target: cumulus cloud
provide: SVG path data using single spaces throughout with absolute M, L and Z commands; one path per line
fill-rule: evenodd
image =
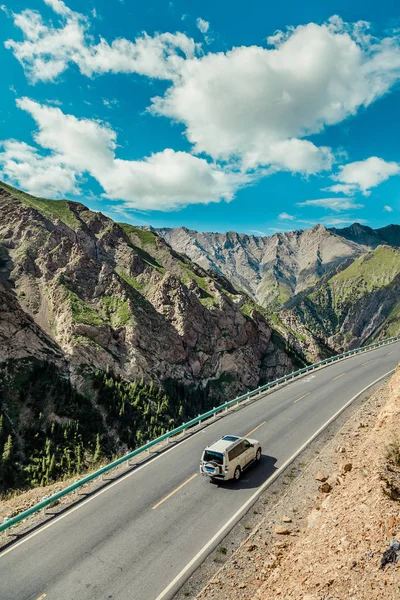
M 90 22 L 87 17 L 71 10 L 60 0 L 43 0 L 59 15 L 59 22 L 56 27 L 52 22 L 45 24 L 39 12 L 27 9 L 14 16 L 14 24 L 21 29 L 25 39 L 21 41 L 7 40 L 5 46 L 13 51 L 14 55 L 21 64 L 32 83 L 39 81 L 53 81 L 72 64 L 77 65 L 81 73 L 90 77 L 95 74 L 108 73 L 136 73 L 150 77 L 170 80 L 174 78 L 186 59 L 194 58 L 196 51 L 196 44 L 183 33 L 157 33 L 153 37 L 143 33 L 133 42 L 124 38 L 117 38 L 109 44 L 103 37 L 97 44 L 90 34 Z
M 11 181 L 16 182 L 24 189 L 35 195 L 57 198 L 67 194 L 77 194 L 79 189 L 76 170 L 63 163 L 60 157 L 40 154 L 37 149 L 25 143 L 14 140 L 8 140 L 1 143 L 2 151 L 0 151 L 0 172 L 3 177 Z
M 349 163 L 343 166 L 339 167 L 339 173 L 332 176 L 331 178 L 340 183 L 325 189 L 328 191 L 349 194 L 349 195 L 359 191 L 365 195 L 370 195 L 370 189 L 385 181 L 390 177 L 400 173 L 400 165 L 395 162 L 387 162 L 380 158 L 374 156 L 362 161 Z
M 323 208 L 330 209 L 336 212 L 341 212 L 346 210 L 359 209 L 363 208 L 364 205 L 357 203 L 355 203 L 353 199 L 347 198 L 325 198 L 321 199 L 309 200 L 303 202 L 297 203 L 297 206 L 311 206 Z
M 181 66 L 180 75 L 167 90 L 164 95 L 153 98 L 151 110 L 153 114 L 166 116 L 185 125 L 187 138 L 193 145 L 195 153 L 205 152 L 216 159 L 227 160 L 237 156 L 248 169 L 266 165 L 311 174 L 331 167 L 335 158 L 329 148 L 319 148 L 303 138 L 320 132 L 327 126 L 335 124 L 356 113 L 359 108 L 368 105 L 387 92 L 400 76 L 400 51 L 398 38 L 373 39 L 365 33 L 365 26 L 358 24 L 351 26 L 336 18 L 321 26 L 313 23 L 293 28 L 268 40 L 276 47 L 268 49 L 257 46 L 241 46 L 224 53 L 209 53 L 198 58 L 184 61 Z
M 126 179 L 144 177 L 143 172 L 164 165 L 173 160 L 198 173 L 212 172 L 212 188 L 219 197 L 229 198 L 231 189 L 243 182 L 284 170 L 309 176 L 331 168 L 340 159 L 331 148 L 317 145 L 306 138 L 355 114 L 389 91 L 400 77 L 400 39 L 397 34 L 381 39 L 372 36 L 365 21 L 349 24 L 336 17 L 321 25 L 310 23 L 278 32 L 268 38 L 269 48 L 254 45 L 235 47 L 226 52 L 204 53 L 201 46 L 182 33 L 157 33 L 151 36 L 144 32 L 133 41 L 123 38 L 108 41 L 103 38 L 95 39 L 90 32 L 90 22 L 87 17 L 68 8 L 62 0 L 44 0 L 56 14 L 56 22 L 45 22 L 38 11 L 27 9 L 13 16 L 15 25 L 22 31 L 23 41 L 7 40 L 6 45 L 20 62 L 31 81 L 55 81 L 70 65 L 76 65 L 82 74 L 88 76 L 105 73 L 134 73 L 171 82 L 163 95 L 152 98 L 149 110 L 153 115 L 164 116 L 184 125 L 187 138 L 192 147 L 190 155 L 169 150 L 149 158 L 122 167 L 114 155 L 114 148 L 106 146 L 114 156 L 113 169 L 123 169 Z M 370 188 L 394 174 L 397 165 L 371 156 L 369 164 L 351 163 L 340 168 L 329 191 L 349 195 L 358 190 L 367 195 Z M 199 17 L 196 25 L 205 34 L 209 23 Z M 195 154 L 209 157 L 194 159 Z M 176 197 L 172 205 L 180 203 Z
M 391 206 L 387 205 L 384 206 L 384 211 L 387 212 L 393 212 L 393 208 Z
M 197 18 L 196 23 L 197 28 L 204 34 L 209 30 L 209 22 L 206 21 L 201 18 Z
M 278 219 L 283 220 L 291 220 L 289 221 L 295 220 L 295 216 L 292 215 L 285 212 L 283 212 L 278 215 Z
M 241 173 L 226 170 L 190 154 L 167 149 L 138 161 L 123 160 L 116 157 L 117 140 L 115 131 L 108 125 L 99 121 L 78 118 L 63 113 L 59 108 L 42 105 L 28 98 L 20 98 L 17 102 L 18 107 L 31 115 L 38 125 L 34 137 L 35 141 L 45 152 L 40 153 L 34 148 L 20 142 L 9 140 L 3 143 L 3 150 L 0 154 L 0 164 L 4 175 L 10 180 L 19 184 L 31 193 L 56 197 L 68 193 L 78 193 L 78 181 L 86 172 L 96 179 L 103 188 L 105 197 L 124 201 L 126 207 L 144 210 L 171 210 L 191 204 L 232 200 L 237 189 L 248 181 L 248 177 Z

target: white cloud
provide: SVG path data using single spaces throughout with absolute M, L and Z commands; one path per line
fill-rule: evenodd
M 335 185 L 327 187 L 322 189 L 322 191 L 326 191 L 334 193 L 341 193 L 347 195 L 353 195 L 357 190 L 354 185 L 346 184 L 335 184 Z
M 320 218 L 316 220 L 308 220 L 302 219 L 297 222 L 302 223 L 308 226 L 314 226 L 320 224 L 330 227 L 341 226 L 345 226 L 354 223 L 355 219 L 349 215 L 342 215 L 337 217 L 335 216 L 328 216 Z M 357 223 L 364 224 L 368 223 L 368 221 L 361 218 L 357 218 Z
M 119 101 L 115 98 L 112 99 L 102 98 L 103 105 L 111 109 L 118 106 L 119 105 Z
M 357 192 L 361 192 L 365 195 L 370 195 L 370 189 L 385 181 L 390 177 L 400 173 L 400 165 L 395 162 L 387 162 L 380 158 L 374 156 L 362 161 L 349 163 L 343 166 L 339 167 L 339 173 L 331 177 L 333 180 L 341 182 L 338 184 L 325 189 L 328 191 L 350 194 Z
M 278 215 L 278 219 L 283 220 L 295 220 L 295 216 L 292 215 L 285 212 L 283 212 Z
M 209 30 L 209 22 L 206 21 L 201 18 L 197 18 L 196 23 L 197 28 L 204 34 Z
M 389 212 L 393 212 L 393 208 L 391 206 L 387 205 L 384 206 L 384 211 Z
M 71 10 L 60 0 L 44 0 L 57 14 L 58 22 L 44 22 L 39 12 L 28 9 L 14 15 L 14 23 L 22 30 L 24 41 L 7 40 L 6 45 L 20 62 L 31 81 L 55 81 L 70 65 L 76 65 L 82 74 L 90 77 L 102 73 L 137 73 L 148 77 L 168 80 L 170 84 L 163 96 L 154 97 L 148 111 L 155 115 L 161 115 L 183 124 L 194 154 L 203 154 L 225 165 L 225 178 L 222 167 L 211 166 L 219 191 L 222 180 L 233 181 L 232 164 L 243 173 L 235 179 L 250 180 L 244 173 L 252 173 L 251 180 L 283 169 L 308 176 L 331 168 L 339 157 L 329 147 L 319 146 L 305 138 L 344 120 L 388 92 L 400 76 L 400 40 L 396 35 L 382 39 L 372 37 L 365 22 L 346 24 L 338 16 L 321 25 L 313 23 L 289 28 L 268 38 L 269 49 L 254 45 L 236 47 L 226 52 L 202 54 L 201 46 L 182 33 L 157 33 L 151 36 L 144 32 L 133 41 L 120 37 L 110 42 L 101 37 L 97 41 L 90 33 L 90 20 L 85 16 Z M 377 167 L 374 180 L 370 172 L 371 163 L 359 171 L 351 164 L 344 166 L 334 178 L 337 183 L 328 189 L 333 192 L 350 195 L 359 189 L 366 195 L 370 187 L 387 178 L 389 162 Z M 209 23 L 199 18 L 196 23 L 201 31 L 207 32 Z M 175 159 L 188 167 L 194 163 L 174 153 Z M 152 161 L 148 158 L 136 164 L 148 169 Z M 164 166 L 168 158 L 159 152 L 158 159 Z
M 35 195 L 57 198 L 67 194 L 75 194 L 79 192 L 76 170 L 64 164 L 60 156 L 42 155 L 34 148 L 25 143 L 13 140 L 8 140 L 1 143 L 3 150 L 0 154 L 0 175 L 13 182 L 17 182 L 22 188 Z
M 344 226 L 352 224 L 355 222 L 355 219 L 351 217 L 327 217 L 321 220 L 321 221 L 324 225 L 333 227 L 340 226 Z M 363 219 L 357 218 L 357 223 L 364 224 L 368 223 L 367 219 Z
M 21 29 L 25 39 L 21 42 L 10 40 L 5 41 L 6 48 L 11 49 L 21 64 L 32 83 L 39 81 L 53 81 L 72 64 L 76 64 L 82 74 L 90 77 L 100 73 L 137 73 L 159 79 L 173 79 L 186 59 L 195 57 L 196 44 L 183 33 L 157 33 L 152 37 L 144 33 L 133 42 L 123 38 L 117 38 L 110 44 L 102 37 L 97 44 L 89 33 L 90 27 L 89 19 L 83 15 L 72 11 L 60 0 L 44 0 L 59 16 L 59 26 L 54 26 L 53 23 L 45 24 L 39 12 L 28 9 L 14 15 L 14 24 Z
M 241 46 L 224 53 L 211 53 L 183 62 L 179 75 L 163 96 L 153 98 L 151 110 L 154 114 L 163 115 L 185 125 L 187 138 L 193 145 L 195 152 L 204 152 L 216 159 L 231 160 L 233 156 L 242 161 L 246 169 L 269 165 L 277 169 L 286 169 L 311 174 L 330 167 L 335 158 L 329 148 L 318 148 L 303 137 L 321 132 L 326 126 L 338 123 L 386 93 L 400 76 L 400 56 L 399 41 L 396 37 L 379 40 L 368 37 L 362 24 L 349 25 L 336 18 L 323 25 L 311 23 L 291 29 L 268 41 L 275 44 L 275 49 L 267 49 L 257 46 Z
M 44 154 L 25 144 L 11 140 L 3 142 L 4 150 L 0 155 L 0 163 L 5 176 L 31 193 L 56 197 L 68 193 L 77 194 L 79 178 L 88 173 L 96 179 L 105 191 L 104 196 L 113 199 L 123 200 L 126 207 L 144 210 L 170 210 L 193 204 L 232 200 L 237 189 L 249 181 L 246 175 L 225 170 L 193 155 L 168 149 L 139 161 L 118 159 L 115 154 L 117 146 L 116 133 L 105 123 L 64 114 L 59 108 L 41 105 L 27 98 L 17 100 L 18 107 L 27 112 L 35 119 L 38 128 L 34 136 L 35 142 L 45 150 Z
M 355 203 L 353 199 L 347 198 L 325 198 L 321 199 L 309 200 L 297 203 L 297 206 L 309 206 L 320 207 L 333 210 L 333 211 L 338 212 L 355 209 L 360 209 L 364 207 L 364 205 L 357 203 Z

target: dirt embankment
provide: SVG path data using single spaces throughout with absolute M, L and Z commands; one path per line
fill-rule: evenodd
M 400 591 L 400 563 L 380 567 L 382 555 L 394 538 L 400 541 L 400 367 L 385 386 L 377 392 L 339 433 L 302 476 L 292 483 L 290 493 L 267 514 L 263 521 L 241 547 L 229 559 L 198 596 L 198 600 L 275 600 L 280 598 L 306 600 L 373 600 L 377 599 L 398 600 Z

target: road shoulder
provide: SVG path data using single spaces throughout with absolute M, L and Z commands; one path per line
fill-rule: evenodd
M 247 514 L 211 554 L 190 578 L 175 597 L 179 600 L 194 598 L 201 600 L 250 600 L 258 593 L 261 600 L 278 597 L 283 593 L 276 581 L 286 578 L 284 567 L 293 569 L 293 561 L 300 564 L 295 549 L 310 533 L 310 523 L 316 522 L 337 495 L 344 492 L 353 480 L 355 471 L 343 474 L 344 465 L 355 463 L 363 443 L 375 426 L 379 414 L 388 400 L 388 378 L 366 391 L 320 435 L 265 492 Z M 329 494 L 319 490 L 323 482 L 317 480 L 318 473 L 328 477 L 333 489 Z M 284 597 L 303 598 L 304 580 L 293 596 L 288 596 L 285 588 Z M 321 580 L 314 582 L 317 590 L 325 576 L 318 567 L 317 576 Z M 314 600 L 324 596 L 309 596 Z M 388 543 L 386 538 L 382 538 L 382 544 Z M 399 577 L 400 569 L 396 569 Z

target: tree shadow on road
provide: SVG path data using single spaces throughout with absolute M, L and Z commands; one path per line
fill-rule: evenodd
M 262 455 L 260 462 L 252 464 L 243 472 L 239 481 L 230 480 L 226 482 L 220 481 L 215 481 L 215 485 L 234 491 L 240 489 L 253 489 L 260 487 L 266 480 L 270 478 L 277 469 L 275 465 L 277 460 L 276 458 L 268 455 Z

